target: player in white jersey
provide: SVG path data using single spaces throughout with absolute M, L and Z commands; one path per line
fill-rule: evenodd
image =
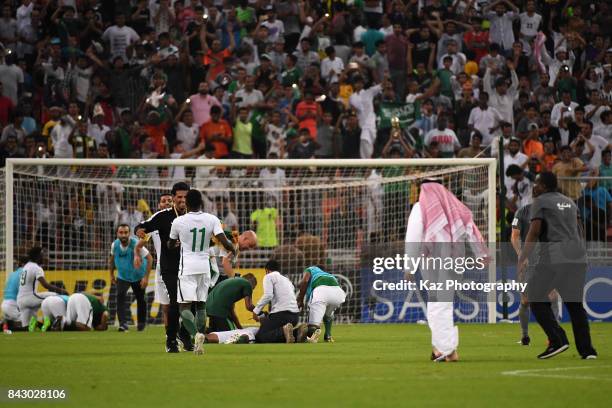
M 165 284 L 161 276 L 160 259 L 161 261 L 161 240 L 158 231 L 153 231 L 148 237 L 139 241 L 136 248 L 137 253 L 139 253 L 141 247 L 143 247 L 148 239 L 152 239 L 156 255 L 155 284 L 154 301 L 161 305 L 162 317 L 164 326 L 167 327 L 168 319 L 168 311 L 170 300 Z M 160 196 L 158 207 L 158 211 L 162 211 L 171 208 L 173 204 L 171 193 L 165 193 Z M 138 269 L 141 267 L 142 257 L 134 257 L 134 267 Z
M 217 241 L 214 238 L 209 249 L 211 276 L 211 288 L 218 282 L 235 276 L 234 265 L 235 260 L 234 255 L 230 253 Z M 253 249 L 257 247 L 257 236 L 255 232 L 251 230 L 248 230 L 236 237 L 237 232 L 231 231 L 232 232 L 225 231 L 225 233 L 235 246 L 238 252 L 245 250 Z M 221 258 L 221 267 L 220 269 L 216 258 Z
M 49 296 L 42 301 L 41 308 L 43 315 L 43 324 L 41 330 L 42 332 L 46 332 L 51 326 L 53 322 L 52 330 L 58 328 L 61 324 L 62 319 L 66 316 L 66 310 L 69 297 L 66 295 L 59 295 L 57 296 Z
M 43 250 L 39 247 L 32 247 L 28 253 L 28 262 L 24 265 L 20 280 L 17 302 L 20 312 L 20 317 L 22 326 L 28 325 L 29 331 L 34 331 L 38 324 L 36 314 L 41 305 L 42 301 L 47 297 L 59 294 L 67 294 L 66 290 L 51 284 L 46 281 L 44 272 L 40 265 L 43 261 Z M 38 283 L 51 292 L 42 292 L 38 291 Z
M 181 251 L 178 280 L 178 300 L 183 327 L 195 338 L 194 353 L 202 355 L 206 320 L 205 303 L 207 299 L 211 279 L 209 246 L 212 235 L 216 237 L 226 249 L 235 256 L 236 250 L 233 244 L 228 240 L 223 231 L 220 220 L 216 216 L 201 211 L 203 201 L 201 193 L 197 190 L 190 190 L 186 197 L 187 213 L 173 220 L 169 236 L 168 247 L 173 248 L 180 245 Z M 195 303 L 196 316 L 191 312 L 191 303 Z
M 212 332 L 206 335 L 206 340 L 208 343 L 231 344 L 239 344 L 254 343 L 256 334 L 259 330 L 259 327 L 247 327 L 247 328 L 231 330 L 227 331 L 216 332 Z

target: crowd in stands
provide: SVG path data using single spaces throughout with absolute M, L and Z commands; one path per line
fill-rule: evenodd
M 612 58 L 610 5 L 607 1 L 549 0 L 329 0 L 149 0 L 5 0 L 1 2 L 0 33 L 0 160 L 16 157 L 101 158 L 260 158 L 503 157 L 507 205 L 509 212 L 528 202 L 534 175 L 546 169 L 562 177 L 561 191 L 581 203 L 585 217 L 604 211 L 604 224 L 594 239 L 607 232 L 612 176 L 611 151 L 612 133 Z M 160 178 L 181 179 L 186 174 L 177 167 L 157 170 Z M 401 132 L 394 132 L 391 117 L 399 117 Z M 587 183 L 577 178 L 592 175 Z

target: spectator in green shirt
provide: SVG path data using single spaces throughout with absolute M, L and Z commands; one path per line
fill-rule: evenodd
M 232 153 L 232 158 L 251 158 L 253 154 L 252 142 L 253 128 L 253 123 L 249 119 L 249 110 L 245 107 L 240 107 L 238 113 L 238 120 L 236 120 L 233 132 L 234 136 L 233 141 Z
M 443 66 L 445 67 L 437 71 L 436 75 L 440 82 L 440 93 L 452 99 L 454 95 L 452 88 L 452 84 L 451 79 L 454 73 L 450 70 L 453 61 L 451 56 L 446 56 L 443 60 Z
M 368 26 L 367 31 L 362 34 L 360 39 L 364 44 L 367 55 L 371 57 L 376 51 L 376 43 L 379 41 L 384 41 L 384 34 L 374 27 L 373 22 L 368 22 Z
M 258 245 L 262 248 L 273 248 L 278 245 L 277 232 L 277 228 L 279 228 L 281 219 L 278 212 L 275 199 L 273 197 L 269 197 L 263 209 L 258 209 L 253 212 L 250 217 L 251 221 L 255 225 L 254 229 L 258 238 Z

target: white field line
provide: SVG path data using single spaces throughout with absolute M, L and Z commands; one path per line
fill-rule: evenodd
M 501 372 L 501 375 L 511 376 L 526 377 L 556 378 L 566 379 L 612 381 L 612 377 L 600 377 L 577 375 L 556 374 L 554 373 L 576 370 L 607 368 L 612 367 L 609 365 L 591 365 L 589 366 L 563 367 L 537 369 L 533 369 L 508 371 Z

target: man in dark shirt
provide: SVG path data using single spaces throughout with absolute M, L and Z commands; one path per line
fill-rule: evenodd
M 553 173 L 543 172 L 537 177 L 534 189 L 536 197 L 531 205 L 529 230 L 519 257 L 519 274 L 524 273 L 535 244 L 539 240 L 534 272 L 528 278 L 528 297 L 533 314 L 549 339 L 549 345 L 545 351 L 537 356 L 541 359 L 550 358 L 568 349 L 569 343 L 565 332 L 558 323 L 553 314 L 548 295 L 553 288 L 558 290 L 570 315 L 577 349 L 583 359 L 594 359 L 598 356 L 592 345 L 588 320 L 582 303 L 586 270 L 586 251 L 578 217 L 577 205 L 570 199 L 557 191 L 557 178 Z
M 136 235 L 141 239 L 145 239 L 145 234 L 155 231 L 158 231 L 159 236 L 161 243 L 160 265 L 161 275 L 169 295 L 170 301 L 168 313 L 168 324 L 166 330 L 166 351 L 171 353 L 178 352 L 177 335 L 179 324 L 179 310 L 177 300 L 177 285 L 180 255 L 179 247 L 168 248 L 169 235 L 173 220 L 186 212 L 186 206 L 185 201 L 187 193 L 190 189 L 189 185 L 183 182 L 178 182 L 172 186 L 173 207 L 156 212 L 152 217 L 136 226 L 135 231 Z M 193 349 L 189 334 L 182 328 L 179 337 L 186 351 L 192 351 Z
M 346 115 L 346 122 L 340 126 L 341 148 L 341 158 L 360 158 L 359 148 L 360 144 L 361 131 L 356 113 L 351 110 Z
M 289 147 L 289 157 L 293 159 L 305 159 L 314 158 L 314 154 L 316 150 L 319 146 L 311 137 L 308 129 L 303 128 L 299 130 L 299 139 L 294 144 Z

